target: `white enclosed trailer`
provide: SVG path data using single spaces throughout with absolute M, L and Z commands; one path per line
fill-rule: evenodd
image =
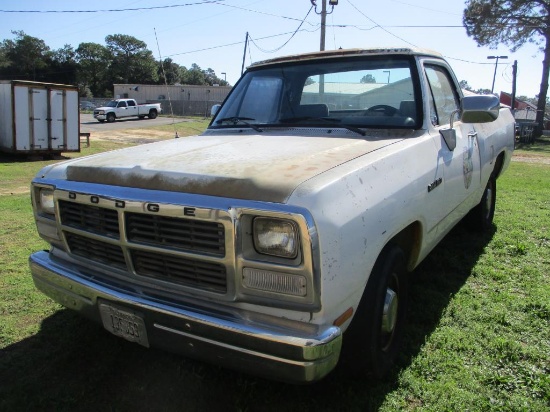
M 9 81 L 0 81 L 0 151 L 11 153 L 34 154 L 52 154 L 64 152 L 80 152 L 80 132 L 78 90 L 76 86 L 15 80 Z

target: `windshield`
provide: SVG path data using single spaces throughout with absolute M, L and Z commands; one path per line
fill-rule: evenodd
M 363 57 L 343 59 L 333 62 L 319 60 L 314 62 L 285 64 L 274 66 L 254 68 L 246 73 L 236 86 L 211 123 L 209 128 L 242 127 L 247 126 L 258 129 L 262 127 L 299 125 L 320 127 L 371 128 L 419 128 L 421 120 L 418 115 L 421 111 L 419 92 L 415 86 L 417 77 L 413 59 L 401 56 Z
M 117 101 L 113 100 L 111 101 L 108 103 L 107 103 L 106 107 L 117 107 Z

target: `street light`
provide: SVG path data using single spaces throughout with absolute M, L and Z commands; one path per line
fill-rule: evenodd
M 507 56 L 487 56 L 487 59 L 496 59 L 494 73 L 491 91 L 491 93 L 493 93 L 497 69 L 499 59 L 506 59 L 509 57 Z
M 227 82 L 226 79 L 226 73 L 225 72 L 221 72 L 221 75 L 224 75 L 224 81 Z

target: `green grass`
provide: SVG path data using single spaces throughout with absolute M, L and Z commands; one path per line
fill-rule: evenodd
M 52 302 L 33 287 L 27 263 L 28 254 L 47 246 L 36 234 L 28 194 L 16 192 L 16 188 L 29 181 L 38 169 L 51 161 L 9 161 L 2 159 L 0 167 L 5 189 L 0 199 L 0 220 L 0 410 L 113 411 L 139 410 L 232 411 L 432 411 L 548 411 L 550 405 L 550 164 L 512 162 L 508 171 L 498 180 L 497 209 L 493 234 L 475 237 L 461 226 L 454 229 L 414 272 L 409 322 L 398 366 L 388 380 L 369 382 L 351 378 L 340 367 L 320 383 L 308 386 L 294 386 L 259 379 L 153 349 L 145 349 L 110 335 L 101 328 Z M 538 140 L 536 144 L 520 151 L 550 157 L 546 141 Z M 119 147 L 120 143 L 94 142 L 82 154 Z

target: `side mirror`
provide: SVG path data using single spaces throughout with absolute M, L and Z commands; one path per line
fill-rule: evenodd
M 218 112 L 221 106 L 221 104 L 216 104 L 212 106 L 211 111 L 211 116 L 215 116 Z
M 499 117 L 500 102 L 499 98 L 493 95 L 479 95 L 475 96 L 467 96 L 463 97 L 461 105 L 461 113 L 460 118 L 463 123 L 485 123 L 494 121 Z
M 473 96 L 464 96 L 462 100 L 460 110 L 453 111 L 450 117 L 450 129 L 440 130 L 440 133 L 444 139 L 450 151 L 453 151 L 456 147 L 456 132 L 453 127 L 453 121 L 454 117 L 458 112 L 459 118 L 463 123 L 486 123 L 495 121 L 499 117 L 500 102 L 499 98 L 493 95 L 477 95 Z

